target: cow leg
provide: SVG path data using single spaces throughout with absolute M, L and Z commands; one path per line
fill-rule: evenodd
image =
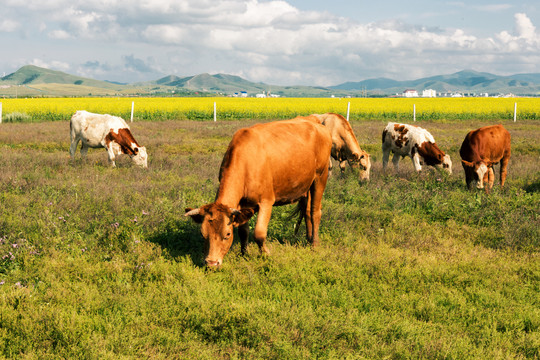
M 70 151 L 70 156 L 73 160 L 74 159 L 76 150 L 80 139 L 79 137 L 75 137 L 75 138 L 72 137 L 70 148 L 69 153 Z
M 268 204 L 259 204 L 259 209 L 254 235 L 255 241 L 259 247 L 261 253 L 266 254 L 271 254 L 265 244 L 267 233 L 268 224 L 271 216 L 272 208 L 272 203 Z
M 507 156 L 506 156 L 501 159 L 500 177 L 501 188 L 503 187 L 507 176 L 507 169 L 509 161 L 509 157 Z
M 416 171 L 419 172 L 421 171 L 422 167 L 420 163 L 420 155 L 416 152 L 412 157 L 413 164 Z
M 300 205 L 304 206 L 304 217 L 306 228 L 306 239 L 307 237 L 308 242 L 312 243 L 313 237 L 313 225 L 311 207 L 311 203 L 312 195 L 309 191 L 307 197 L 306 195 L 304 202 Z
M 317 247 L 320 243 L 319 238 L 319 227 L 322 215 L 322 199 L 327 180 L 326 174 L 323 174 L 320 178 L 315 180 L 310 189 L 310 199 L 307 210 L 310 210 L 310 217 L 312 224 L 312 234 L 311 241 L 313 247 Z
M 109 145 L 108 147 L 107 145 L 108 158 L 109 164 L 113 167 L 115 167 L 115 156 L 113 147 Z
M 383 170 L 385 170 L 387 166 L 389 158 L 390 150 L 391 149 L 388 149 L 383 146 L 383 155 L 382 160 Z
M 345 171 L 346 166 L 347 162 L 347 160 L 344 160 L 340 162 L 339 165 L 341 172 L 342 173 L 346 172 Z
M 244 224 L 239 226 L 238 228 L 238 232 L 240 240 L 241 246 L 241 251 L 242 255 L 246 254 L 249 237 L 249 225 L 250 224 L 246 223 Z
M 89 148 L 83 141 L 81 145 L 81 151 L 80 149 L 81 155 L 81 157 L 85 159 L 87 158 L 88 148 Z
M 329 158 L 329 166 L 328 164 L 329 177 L 332 173 L 333 165 L 332 158 Z
M 396 153 L 394 153 L 392 160 L 396 173 L 399 171 L 399 164 L 400 158 L 401 156 Z
M 494 174 L 493 167 L 490 167 L 488 171 L 488 185 L 490 190 L 491 190 L 494 184 Z

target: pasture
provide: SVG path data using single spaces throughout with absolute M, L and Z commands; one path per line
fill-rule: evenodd
M 417 123 L 432 132 L 440 148 L 451 155 L 454 165 L 451 177 L 431 170 L 417 177 L 409 159 L 402 160 L 399 176 L 391 168 L 382 174 L 380 135 L 388 119 L 375 117 L 360 121 L 352 117 L 352 125 L 361 146 L 372 155 L 371 182 L 361 184 L 350 168 L 342 175 L 335 169 L 323 197 L 323 216 L 320 230 L 321 246 L 313 251 L 305 241 L 303 226 L 295 236 L 294 222 L 288 219 L 292 206 L 274 208 L 268 236 L 271 257 L 259 256 L 256 244 L 250 243 L 247 257 L 242 257 L 236 240 L 218 272 L 204 269 L 202 238 L 197 225 L 184 217 L 184 208 L 210 203 L 215 197 L 219 164 L 234 131 L 261 120 L 248 120 L 223 122 L 172 120 L 134 122 L 131 127 L 136 140 L 148 148 L 149 168 L 144 171 L 120 157 L 116 170 L 108 167 L 105 149 L 90 150 L 88 161 L 69 162 L 68 116 L 61 121 L 33 123 L 5 123 L 0 125 L 0 358 L 173 359 L 338 359 L 536 359 L 540 357 L 540 123 L 536 120 L 512 121 L 485 119 Z M 467 131 L 500 121 L 512 134 L 512 157 L 505 189 L 498 188 L 498 176 L 492 194 L 467 190 L 458 152 Z

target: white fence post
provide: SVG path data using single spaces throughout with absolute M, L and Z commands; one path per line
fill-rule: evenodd
M 2 123 L 2 104 L 0 101 L 0 123 Z
M 350 107 L 350 102 L 348 102 L 347 110 L 347 114 L 346 118 L 348 122 L 349 121 Z
M 416 120 L 416 106 L 417 105 L 413 104 L 413 118 L 415 122 Z
M 132 102 L 131 113 L 131 122 L 133 122 L 134 108 L 134 101 Z
M 216 104 L 216 102 L 214 102 L 214 122 L 218 121 L 217 120 Z
M 516 122 L 517 118 L 517 102 L 515 102 L 514 107 L 514 122 Z M 1 115 L 1 111 L 0 109 L 0 113 Z M 0 108 L 1 110 L 1 106 Z

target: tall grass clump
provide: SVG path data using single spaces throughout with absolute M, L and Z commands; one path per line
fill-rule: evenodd
M 2 121 L 8 123 L 15 123 L 30 122 L 33 120 L 32 119 L 29 115 L 25 113 L 16 112 L 12 112 L 4 115 L 3 116 Z

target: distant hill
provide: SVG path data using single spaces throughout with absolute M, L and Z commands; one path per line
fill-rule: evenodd
M 252 83 L 237 76 L 222 74 L 211 75 L 206 73 L 182 78 L 172 75 L 162 78 L 153 82 L 145 83 L 150 84 L 154 83 L 163 86 L 180 87 L 195 91 L 233 93 L 241 91 L 258 92 L 267 91 L 268 85 Z
M 339 90 L 331 90 L 327 88 L 304 86 L 282 86 L 251 82 L 238 76 L 223 74 L 219 74 L 211 75 L 207 73 L 186 77 L 181 77 L 170 75 L 155 81 L 137 84 L 147 86 L 156 85 L 180 88 L 210 93 L 217 93 L 227 95 L 231 95 L 242 92 L 246 92 L 251 96 L 262 93 L 293 97 L 298 96 L 316 97 L 317 96 L 329 96 L 337 92 L 343 96 L 347 92 Z
M 500 76 L 482 72 L 478 72 L 470 70 L 465 70 L 453 74 L 445 75 L 441 75 L 406 81 L 398 81 L 382 78 L 365 80 L 358 82 L 349 82 L 329 87 L 335 90 L 364 91 L 371 93 L 392 94 L 401 93 L 406 89 L 416 89 L 420 94 L 422 90 L 431 89 L 441 93 L 451 92 L 472 93 L 488 93 L 492 94 L 503 93 L 512 93 L 518 95 L 540 95 L 540 74 L 520 74 L 509 76 Z
M 440 93 L 453 92 L 487 94 L 512 93 L 518 95 L 540 95 L 540 74 L 520 74 L 509 76 L 501 76 L 468 70 L 446 75 L 441 75 L 406 81 L 399 81 L 386 78 L 377 78 L 354 82 L 347 82 L 339 85 L 328 87 L 300 86 L 282 86 L 251 82 L 238 76 L 223 74 L 212 75 L 207 73 L 185 77 L 170 75 L 157 80 L 139 83 L 125 84 L 96 80 L 72 75 L 62 72 L 28 65 L 0 79 L 0 96 L 58 96 L 117 95 L 156 95 L 173 94 L 177 96 L 206 95 L 232 95 L 236 93 L 245 92 L 252 96 L 263 92 L 286 97 L 373 96 L 384 96 L 400 94 L 406 89 L 415 89 L 420 93 L 426 89 L 433 89 Z
M 14 73 L 8 75 L 0 79 L 1 83 L 17 85 L 25 85 L 48 84 L 54 83 L 59 84 L 67 84 L 80 85 L 108 89 L 122 89 L 124 85 L 81 77 L 72 75 L 62 72 L 43 68 L 31 65 L 27 65 L 22 67 Z

